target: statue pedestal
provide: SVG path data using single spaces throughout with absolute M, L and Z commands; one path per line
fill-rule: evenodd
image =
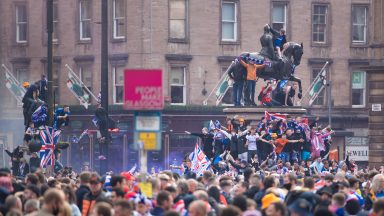
M 236 115 L 242 117 L 246 120 L 251 121 L 251 125 L 253 120 L 259 122 L 262 117 L 264 117 L 266 111 L 270 113 L 275 113 L 288 114 L 292 116 L 292 117 L 300 115 L 303 115 L 307 113 L 307 110 L 303 108 L 299 107 L 244 107 L 246 108 L 240 107 L 236 107 L 232 108 L 224 108 L 223 111 L 226 115 L 228 118 L 232 118 Z

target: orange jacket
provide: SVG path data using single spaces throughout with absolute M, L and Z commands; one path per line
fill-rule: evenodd
M 284 147 L 288 141 L 288 139 L 277 138 L 275 142 L 276 146 L 275 152 L 280 154 L 282 151 Z
M 256 80 L 257 78 L 257 69 L 259 69 L 265 67 L 265 65 L 259 65 L 246 63 L 242 60 L 240 60 L 240 62 L 247 70 L 247 75 L 246 79 L 249 80 Z

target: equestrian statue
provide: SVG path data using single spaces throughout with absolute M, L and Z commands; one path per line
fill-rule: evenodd
M 299 92 L 298 97 L 301 98 L 302 96 L 302 90 L 301 79 L 295 76 L 294 72 L 296 67 L 300 64 L 303 53 L 303 43 L 299 44 L 295 42 L 288 42 L 284 44 L 282 54 L 281 56 L 275 54 L 274 42 L 278 36 L 280 32 L 274 31 L 267 23 L 264 27 L 264 34 L 261 36 L 260 41 L 262 48 L 260 52 L 245 52 L 241 53 L 229 70 L 233 69 L 237 67 L 241 66 L 239 59 L 247 63 L 258 64 L 263 64 L 268 65 L 263 68 L 257 69 L 256 76 L 263 79 L 268 80 L 287 80 L 297 82 L 299 86 Z

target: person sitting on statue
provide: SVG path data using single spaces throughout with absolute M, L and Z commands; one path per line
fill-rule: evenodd
M 54 119 L 54 123 L 53 127 L 58 130 L 62 129 L 61 128 L 61 126 L 68 126 L 69 122 L 70 109 L 68 105 L 64 105 L 63 108 L 57 108 L 55 112 Z
M 284 44 L 287 43 L 286 38 L 285 30 L 283 29 L 280 30 L 280 33 L 275 30 L 272 28 L 271 27 L 271 31 L 273 35 L 279 35 L 274 41 L 274 46 L 277 52 L 279 58 L 282 58 L 282 52 Z

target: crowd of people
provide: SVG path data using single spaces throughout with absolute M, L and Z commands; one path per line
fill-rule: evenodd
M 0 212 L 4 215 L 58 215 L 65 216 L 69 215 L 120 216 L 217 216 L 284 216 L 288 215 L 297 216 L 305 216 L 309 215 L 324 216 L 365 215 L 380 216 L 384 215 L 384 166 L 379 169 L 356 169 L 353 163 L 345 161 L 333 161 L 331 166 L 328 159 L 315 161 L 316 165 L 312 167 L 312 163 L 295 164 L 285 163 L 271 164 L 263 162 L 259 166 L 252 158 L 251 163 L 243 160 L 239 166 L 234 162 L 223 160 L 218 166 L 226 165 L 235 167 L 239 172 L 220 172 L 214 168 L 207 170 L 200 176 L 188 169 L 190 162 L 187 156 L 183 163 L 184 168 L 182 176 L 170 170 L 148 174 L 129 172 L 123 172 L 119 174 L 108 173 L 102 176 L 95 172 L 85 171 L 77 175 L 72 169 L 57 173 L 54 177 L 46 177 L 39 167 L 34 173 L 27 174 L 25 178 L 17 178 L 11 174 L 11 170 L 4 168 L 0 169 Z M 142 189 L 141 183 L 149 184 L 150 188 Z
M 332 139 L 331 135 L 335 132 L 329 126 L 325 127 L 321 127 L 318 123 L 319 118 L 315 118 L 313 122 L 309 122 L 308 118 L 303 118 L 300 116 L 293 117 L 289 115 L 279 114 L 270 114 L 266 112 L 265 116 L 261 118 L 260 122 L 252 121 L 247 121 L 243 118 L 236 116 L 232 119 L 227 119 L 226 126 L 222 126 L 219 121 L 210 124 L 210 129 L 204 127 L 201 133 L 191 133 L 187 130 L 186 133 L 200 137 L 202 142 L 202 148 L 207 157 L 212 160 L 215 164 L 222 160 L 226 160 L 230 162 L 241 161 L 243 160 L 249 163 L 253 161 L 274 161 L 284 163 L 301 163 L 309 160 L 318 158 L 323 159 L 329 156 Z M 315 170 L 320 174 L 321 169 Z M 331 158 L 336 159 L 332 153 Z

